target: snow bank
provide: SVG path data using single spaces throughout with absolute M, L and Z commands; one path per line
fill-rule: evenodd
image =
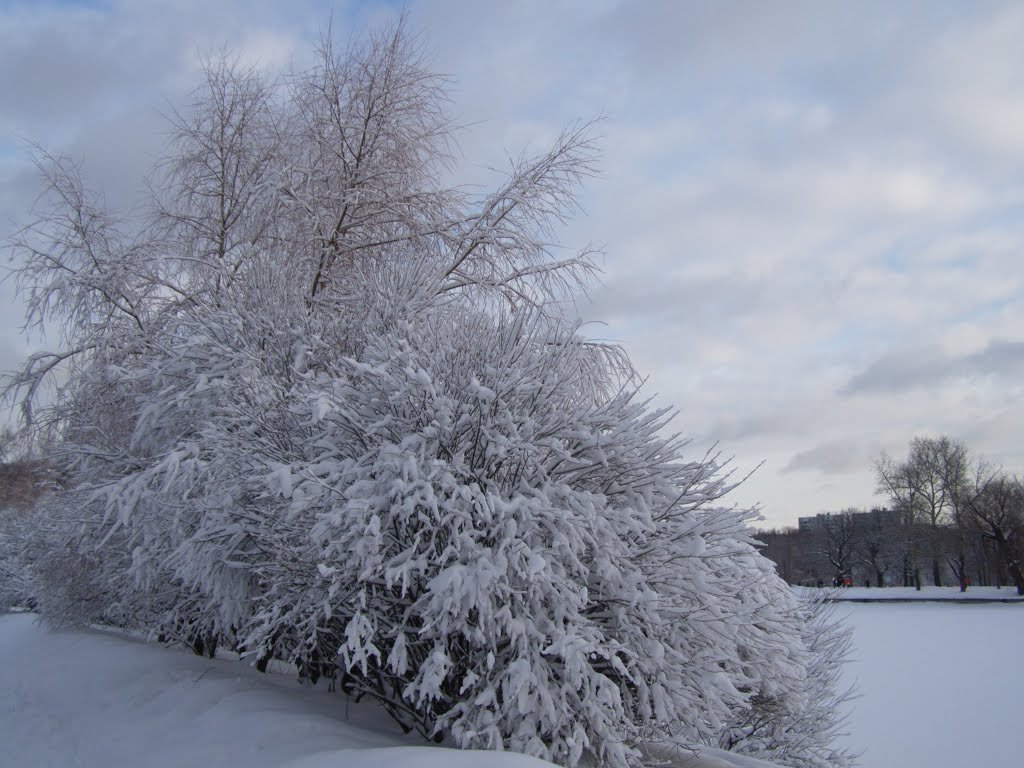
M 926 586 L 919 590 L 909 587 L 872 588 L 858 587 L 834 589 L 827 589 L 828 599 L 835 601 L 872 602 L 893 601 L 951 601 L 974 602 L 1024 602 L 1024 597 L 1018 596 L 1015 589 L 1011 587 L 969 587 L 967 592 L 961 592 L 958 587 L 942 587 Z M 805 587 L 793 587 L 800 596 L 809 596 L 819 594 L 824 590 Z
M 373 705 L 346 706 L 344 697 L 319 690 L 302 689 L 287 675 L 262 675 L 242 663 L 218 659 L 212 660 L 98 631 L 52 632 L 40 626 L 31 614 L 0 615 L 0 690 L 5 691 L 0 718 L 0 763 L 11 766 L 75 768 L 217 766 L 312 768 L 343 765 L 347 768 L 471 767 L 485 764 L 490 768 L 541 768 L 550 764 L 518 754 L 476 753 L 424 746 L 415 737 L 404 737 Z
M 36 768 L 178 768 L 189 765 L 260 768 L 543 768 L 552 764 L 519 754 L 457 750 L 425 745 L 416 736 L 403 736 L 374 704 L 348 705 L 342 695 L 298 686 L 289 675 L 262 675 L 243 663 L 222 659 L 211 660 L 102 631 L 49 631 L 30 614 L 0 615 L 0 691 L 5 691 L 0 708 L 0 764 Z M 688 768 L 771 768 L 770 764 L 708 749 L 699 757 L 678 763 Z

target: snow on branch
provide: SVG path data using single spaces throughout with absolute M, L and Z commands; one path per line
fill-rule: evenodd
M 661 751 L 703 744 L 769 758 L 800 768 L 848 764 L 832 743 L 842 627 L 798 600 L 759 553 L 747 524 L 757 512 L 727 503 L 735 481 L 717 452 L 689 458 L 687 440 L 669 432 L 673 411 L 654 407 L 623 348 L 591 338 L 563 309 L 597 271 L 594 251 L 565 255 L 556 241 L 560 226 L 576 213 L 577 186 L 596 171 L 595 123 L 572 125 L 545 153 L 516 160 L 496 191 L 478 196 L 442 185 L 455 141 L 442 78 L 432 73 L 404 21 L 340 48 L 326 35 L 311 69 L 277 76 L 245 68 L 229 56 L 205 62 L 203 83 L 189 108 L 171 116 L 171 139 L 137 219 L 116 217 L 84 185 L 73 162 L 40 154 L 39 167 L 49 188 L 35 219 L 12 242 L 29 328 L 53 329 L 54 351 L 36 354 L 7 381 L 6 393 L 31 415 L 47 381 L 45 450 L 54 481 L 23 555 L 42 610 L 52 621 L 110 621 L 209 653 L 226 642 L 263 670 L 274 659 L 294 664 L 303 680 L 326 679 L 350 696 L 375 698 L 406 728 L 468 748 L 512 749 L 572 767 L 585 764 L 640 765 Z

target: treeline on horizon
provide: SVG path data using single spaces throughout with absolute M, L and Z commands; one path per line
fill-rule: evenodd
M 856 585 L 884 587 L 958 586 L 964 592 L 971 586 L 1013 586 L 1024 596 L 1024 480 L 976 456 L 959 440 L 943 437 L 914 437 L 902 459 L 882 454 L 874 465 L 877 493 L 887 498 L 887 504 L 868 511 L 852 508 L 801 519 L 800 527 L 768 530 L 758 533 L 766 556 L 776 564 L 779 575 L 788 583 L 809 586 Z

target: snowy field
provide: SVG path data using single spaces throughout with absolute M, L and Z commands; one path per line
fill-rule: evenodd
M 211 660 L 102 632 L 48 632 L 30 614 L 0 615 L 0 765 L 24 767 L 131 768 L 176 768 L 183 765 L 312 768 L 344 765 L 348 768 L 525 768 L 550 764 L 517 755 L 461 752 L 423 745 L 416 736 L 404 736 L 372 705 L 345 706 L 342 696 L 298 687 L 290 675 L 262 675 L 248 666 L 225 659 Z M 963 605 L 932 603 L 852 604 L 842 607 L 855 626 L 855 660 L 847 672 L 847 683 L 857 682 L 860 692 L 850 724 L 849 746 L 863 750 L 862 768 L 1007 768 L 1024 764 L 1017 735 L 1020 698 L 1024 685 L 1024 665 L 1020 660 L 1020 643 L 1024 635 L 1024 606 L 995 604 Z M 692 764 L 724 768 L 755 763 L 706 759 Z
M 847 667 L 847 683 L 857 682 L 860 696 L 855 702 L 848 744 L 863 751 L 862 768 L 1010 768 L 1024 765 L 1024 753 L 1019 740 L 1019 714 L 1024 681 L 1024 665 L 1020 653 L 1024 632 L 1024 605 L 925 603 L 915 604 L 851 604 L 838 609 L 848 614 L 855 628 L 855 662 Z
M 247 665 L 228 660 L 212 660 L 103 632 L 49 632 L 38 625 L 31 614 L 0 615 L 0 765 L 22 768 L 177 768 L 184 766 L 264 768 L 322 768 L 342 766 L 349 768 L 467 768 L 483 764 L 479 754 L 422 747 L 422 740 L 404 736 L 373 706 L 357 706 L 346 712 L 343 697 L 318 690 L 302 690 L 289 675 L 262 675 Z M 486 755 L 487 768 L 539 768 L 550 764 L 519 755 Z
M 552 768 L 550 763 L 511 753 L 461 751 L 425 745 L 420 737 L 404 735 L 375 705 L 364 703 L 347 707 L 342 695 L 300 688 L 291 674 L 263 675 L 247 665 L 227 659 L 209 659 L 100 631 L 50 632 L 38 625 L 33 614 L 0 615 L 0 767 L 22 768 L 294 768 Z M 773 768 L 765 762 L 711 753 L 685 763 L 685 768 Z

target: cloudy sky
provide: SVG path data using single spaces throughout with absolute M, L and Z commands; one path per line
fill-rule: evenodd
M 1013 2 L 681 2 L 409 0 L 411 19 L 433 54 L 436 70 L 451 76 L 454 113 L 471 128 L 462 137 L 461 180 L 484 178 L 481 169 L 525 148 L 539 150 L 567 124 L 603 114 L 601 172 L 581 193 L 585 212 L 563 232 L 566 245 L 599 244 L 607 253 L 604 279 L 579 310 L 585 318 L 606 323 L 596 333 L 625 344 L 661 401 L 679 407 L 678 424 L 699 451 L 716 442 L 741 474 L 762 466 L 734 495 L 737 503 L 761 503 L 767 525 L 793 524 L 798 515 L 878 503 L 870 465 L 883 449 L 899 455 L 913 435 L 948 433 L 1012 472 L 1024 471 L 1024 50 L 1024 5 Z M 0 233 L 25 222 L 37 185 L 24 147 L 27 138 L 81 159 L 87 176 L 114 206 L 130 205 L 162 140 L 163 117 L 197 82 L 197 56 L 226 45 L 265 67 L 301 66 L 333 10 L 334 30 L 341 39 L 398 12 L 400 3 L 224 0 L 0 1 Z M 0 368 L 15 368 L 32 345 L 18 335 L 21 308 L 7 285 L 0 314 Z

